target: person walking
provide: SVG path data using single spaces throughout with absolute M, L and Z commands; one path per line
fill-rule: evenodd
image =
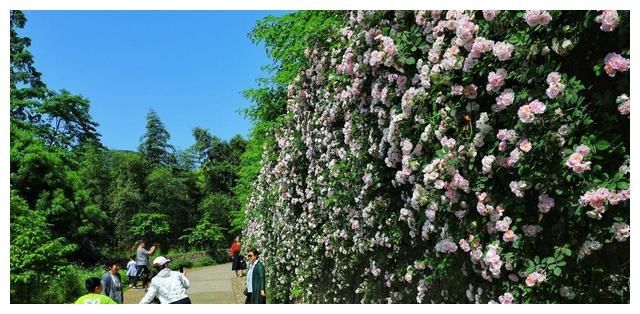
M 172 270 L 168 267 L 169 259 L 167 259 L 163 256 L 159 256 L 154 259 L 153 263 L 155 268 L 159 270 L 158 274 L 151 280 L 151 284 L 146 294 L 140 302 L 140 304 L 150 304 L 156 296 L 161 304 L 191 304 L 191 301 L 186 291 L 189 287 L 190 283 L 185 274 Z
M 129 280 L 130 284 L 129 288 L 136 288 L 135 283 L 136 285 L 137 273 L 137 264 L 135 260 L 136 255 L 132 255 L 129 262 L 128 262 L 126 266 L 127 272 L 126 274 Z
M 156 248 L 155 244 L 148 250 L 145 249 L 145 240 L 138 240 L 138 247 L 136 251 L 137 274 L 137 278 L 134 282 L 134 286 L 136 286 L 138 281 L 142 279 L 142 289 L 147 288 L 148 283 L 151 277 L 151 273 L 148 267 L 149 259 L 149 255 L 153 254 Z
M 107 266 L 108 270 L 103 276 L 101 282 L 103 289 L 102 294 L 109 297 L 113 300 L 119 304 L 123 304 L 123 291 L 121 278 L 119 273 L 120 267 L 119 261 L 116 259 L 112 259 L 107 262 Z
M 239 237 L 236 237 L 230 248 L 230 255 L 232 258 L 232 271 L 235 271 L 236 277 L 240 277 L 242 274 L 242 270 L 246 268 L 243 264 L 244 261 L 240 253 L 240 241 Z
M 264 265 L 262 263 L 259 259 L 259 253 L 254 247 L 248 251 L 247 256 L 249 263 L 248 271 L 246 276 L 247 282 L 244 292 L 246 296 L 245 304 L 266 304 L 266 291 L 265 287 L 266 277 Z
M 95 277 L 90 277 L 85 282 L 85 287 L 89 293 L 77 299 L 73 304 L 118 304 L 114 300 L 102 294 L 101 293 L 103 289 L 100 278 Z

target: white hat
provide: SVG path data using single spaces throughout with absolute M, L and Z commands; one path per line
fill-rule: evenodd
M 154 265 L 164 265 L 169 262 L 170 262 L 170 259 L 167 259 L 163 256 L 159 256 L 155 258 L 153 262 Z

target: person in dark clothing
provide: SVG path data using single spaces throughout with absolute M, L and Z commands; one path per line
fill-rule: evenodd
M 232 258 L 232 271 L 235 271 L 236 277 L 240 277 L 242 274 L 242 270 L 246 268 L 243 262 L 244 262 L 242 255 L 240 253 L 240 241 L 239 237 L 236 237 L 235 240 L 231 246 L 230 251 L 230 255 Z
M 266 278 L 265 267 L 259 259 L 259 253 L 254 247 L 247 252 L 247 257 L 250 263 L 247 274 L 247 286 L 244 291 L 246 298 L 245 304 L 266 304 Z

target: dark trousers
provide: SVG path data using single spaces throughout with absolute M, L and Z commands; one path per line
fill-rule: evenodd
M 169 303 L 172 304 L 191 304 L 191 301 L 189 297 L 185 297 L 187 298 L 184 298 L 180 300 L 173 302 Z
M 143 287 L 147 286 L 147 284 L 149 281 L 151 272 L 147 265 L 137 265 L 137 277 L 135 281 L 134 286 L 136 286 L 138 281 L 142 279 L 143 285 Z
M 135 286 L 137 278 L 136 276 L 128 276 L 129 281 L 131 285 Z

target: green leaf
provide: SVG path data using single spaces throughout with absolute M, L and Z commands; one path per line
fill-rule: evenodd
M 605 150 L 610 147 L 610 145 L 608 141 L 604 140 L 598 140 L 600 141 L 596 142 L 596 148 L 599 150 Z
M 557 268 L 553 269 L 553 274 L 557 276 L 560 276 L 562 271 L 561 272 L 561 268 Z
M 408 57 L 410 58 L 407 58 L 405 62 L 407 65 L 411 65 L 415 64 L 416 61 L 415 60 L 413 57 Z

